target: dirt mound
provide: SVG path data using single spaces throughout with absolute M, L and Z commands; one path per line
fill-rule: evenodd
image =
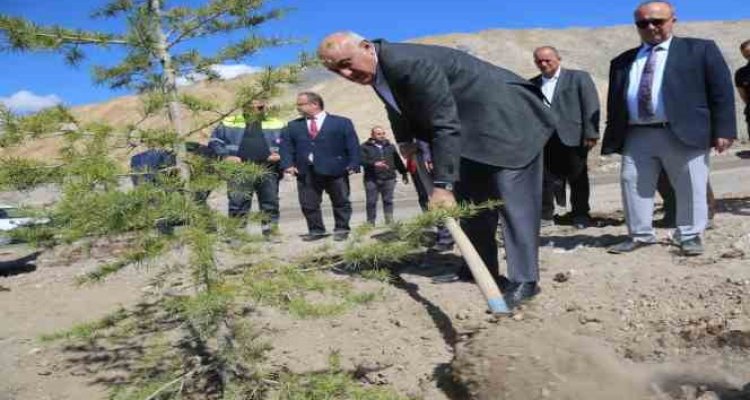
M 750 384 L 744 382 L 737 370 L 720 358 L 713 356 L 703 356 L 684 363 L 651 364 L 634 362 L 620 357 L 604 343 L 593 337 L 576 336 L 539 321 L 523 322 L 504 320 L 494 329 L 485 330 L 457 348 L 454 370 L 459 380 L 465 383 L 472 398 L 481 399 L 525 400 L 533 399 L 580 400 L 704 400 L 714 399 L 731 400 L 750 399 Z
M 526 323 L 508 320 L 503 322 L 494 329 L 486 330 L 458 348 L 455 370 L 462 381 L 466 382 L 472 395 L 478 399 L 492 399 L 523 400 L 549 398 L 556 399 L 596 399 L 631 400 L 648 398 L 646 374 L 640 369 L 619 360 L 613 352 L 591 338 L 571 335 L 559 330 L 546 329 L 541 322 Z

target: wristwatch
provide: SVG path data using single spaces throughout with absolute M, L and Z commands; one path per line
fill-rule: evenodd
M 451 182 L 447 182 L 437 181 L 432 185 L 436 188 L 447 190 L 452 192 L 454 189 L 454 184 Z

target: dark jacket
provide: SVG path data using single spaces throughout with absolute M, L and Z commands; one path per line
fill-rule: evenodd
M 696 148 L 709 148 L 712 144 L 712 140 L 718 138 L 736 138 L 737 134 L 735 114 L 735 105 L 731 74 L 723 56 L 714 42 L 710 40 L 674 37 L 671 43 L 664 71 L 662 94 L 670 131 L 686 145 Z M 621 153 L 625 142 L 629 119 L 626 95 L 629 84 L 630 70 L 640 47 L 624 52 L 611 61 L 607 110 L 607 121 L 602 146 L 602 154 Z
M 130 176 L 134 186 L 146 183 L 156 183 L 157 179 L 157 174 L 162 170 L 167 169 L 176 165 L 176 158 L 174 153 L 168 150 L 162 149 L 149 149 L 145 151 L 131 156 L 130 165 L 131 170 L 134 174 Z
M 378 58 L 378 64 L 394 97 L 400 112 L 384 101 L 397 142 L 409 142 L 415 138 L 431 142 L 435 180 L 449 182 L 458 181 L 460 158 L 465 158 L 481 163 L 500 167 L 517 168 L 526 166 L 538 155 L 555 128 L 555 118 L 547 106 L 543 104 L 542 95 L 537 87 L 514 73 L 457 50 L 438 46 L 374 41 Z
M 234 156 L 240 157 L 243 161 L 264 162 L 272 151 L 279 152 L 282 131 L 284 127 L 283 121 L 275 118 L 267 118 L 262 121 L 257 121 L 248 123 L 242 115 L 236 115 L 225 118 L 213 131 L 209 144 L 212 151 L 219 157 Z
M 371 138 L 366 141 L 360 146 L 361 152 L 362 165 L 364 170 L 364 180 L 388 180 L 395 179 L 397 170 L 403 177 L 407 172 L 406 167 L 396 149 L 396 147 L 386 140 L 378 147 L 378 142 Z M 376 161 L 384 161 L 388 167 L 387 169 L 376 168 L 374 165 Z
M 557 134 L 563 144 L 570 147 L 578 147 L 583 146 L 583 139 L 599 139 L 600 105 L 597 90 L 591 77 L 587 72 L 561 68 L 557 84 L 551 102 L 551 107 L 557 118 Z M 530 80 L 541 89 L 543 80 L 541 75 L 538 75 Z
M 310 138 L 305 119 L 299 118 L 289 122 L 282 135 L 281 148 L 281 168 L 286 169 L 293 166 L 297 168 L 300 175 L 304 175 L 312 168 L 316 174 L 335 177 L 347 175 L 350 171 L 359 173 L 360 165 L 360 153 L 358 139 L 353 124 L 348 118 L 327 114 L 325 120 L 314 140 Z M 314 163 L 310 166 L 309 157 L 312 152 Z

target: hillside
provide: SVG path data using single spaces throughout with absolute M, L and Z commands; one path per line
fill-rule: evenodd
M 565 67 L 590 71 L 597 85 L 603 105 L 607 87 L 609 60 L 621 52 L 638 44 L 637 34 L 631 25 L 602 28 L 536 29 L 518 30 L 495 29 L 472 33 L 456 33 L 415 39 L 414 42 L 442 45 L 459 48 L 528 77 L 537 74 L 531 55 L 534 48 L 544 44 L 554 45 L 560 50 Z M 321 70 L 310 70 L 305 73 L 300 84 L 289 88 L 278 102 L 287 106 L 292 103 L 294 94 L 302 89 L 317 91 L 325 98 L 327 111 L 349 117 L 353 120 L 361 138 L 367 136 L 369 128 L 375 124 L 388 124 L 383 107 L 369 88 L 352 84 Z M 737 47 L 740 42 L 747 39 L 750 31 L 750 20 L 709 22 L 677 23 L 676 35 L 709 38 L 717 41 L 733 71 L 744 64 Z M 122 126 L 140 119 L 138 98 L 134 96 L 124 96 L 102 103 L 75 107 L 72 112 L 83 121 L 103 121 Z M 190 94 L 228 105 L 232 98 L 233 88 L 238 84 L 253 77 L 245 76 L 234 80 L 212 83 L 202 82 L 182 89 Z M 57 142 L 49 142 L 20 149 L 21 154 L 34 157 L 47 158 Z M 740 122 L 741 137 L 747 138 L 746 126 Z M 743 121 L 738 106 L 737 121 Z M 286 117 L 295 117 L 291 112 Z M 202 135 L 210 134 L 207 129 Z

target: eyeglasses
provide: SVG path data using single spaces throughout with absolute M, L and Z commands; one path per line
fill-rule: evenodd
M 649 27 L 649 25 L 653 25 L 655 27 L 660 27 L 671 20 L 671 18 L 656 18 L 654 19 L 646 19 L 635 21 L 635 25 L 640 29 L 645 29 Z

